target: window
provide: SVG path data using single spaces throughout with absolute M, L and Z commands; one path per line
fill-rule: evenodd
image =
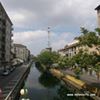
M 14 47 L 14 52 L 16 52 L 16 47 Z

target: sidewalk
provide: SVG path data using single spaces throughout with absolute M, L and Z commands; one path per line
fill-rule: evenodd
M 97 77 L 95 77 L 90 75 L 86 75 L 85 73 L 81 75 L 80 76 L 80 80 L 95 87 L 100 88 L 100 80 L 98 81 Z M 74 72 L 67 69 L 68 70 L 58 70 L 65 74 L 72 76 L 75 76 Z

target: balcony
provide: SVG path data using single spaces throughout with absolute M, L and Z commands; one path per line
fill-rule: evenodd
M 4 23 L 2 26 L 3 29 L 6 29 L 6 25 Z
M 0 11 L 0 15 L 2 15 L 2 11 Z
M 2 56 L 1 62 L 6 62 L 5 59 L 5 58 L 6 57 Z
M 3 22 L 6 22 L 6 18 L 4 16 L 2 19 Z
M 11 31 L 15 30 L 13 29 L 15 28 L 11 27 Z
M 6 36 L 6 33 L 2 33 L 2 36 Z
M 2 53 L 5 53 L 5 48 L 0 48 L 0 52 Z
M 2 28 L 0 28 L 0 32 L 2 33 Z
M 0 17 L 0 27 L 2 27 L 2 21 Z
M 5 21 L 2 25 L 2 28 L 5 29 L 6 29 L 6 25 Z
M 11 33 L 11 38 L 13 35 L 13 33 Z
M 0 40 L 2 37 L 2 33 L 0 31 Z
M 5 39 L 0 39 L 1 43 L 5 44 L 6 43 Z
M 11 40 L 11 44 L 13 42 L 12 38 Z

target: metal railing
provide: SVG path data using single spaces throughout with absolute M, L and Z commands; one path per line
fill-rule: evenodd
M 27 70 L 26 68 L 26 71 L 24 73 L 19 79 L 10 92 L 5 99 L 6 100 L 13 100 L 13 94 L 20 83 L 23 82 L 27 74 L 26 73 L 29 69 L 31 65 L 30 64 Z M 31 61 L 31 63 L 32 63 L 32 62 Z

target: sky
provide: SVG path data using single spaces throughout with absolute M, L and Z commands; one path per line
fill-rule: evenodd
M 14 43 L 22 44 L 26 46 L 32 52 L 30 53 L 35 55 L 35 56 L 41 52 L 41 50 L 42 50 L 48 47 L 47 45 L 48 37 L 47 29 L 48 27 L 48 23 L 49 21 L 50 31 L 50 46 L 51 46 L 53 51 L 56 51 L 62 48 L 64 48 L 64 46 L 76 40 L 73 39 L 78 36 L 80 36 L 81 32 L 80 31 L 80 27 L 83 27 L 87 29 L 92 31 L 96 28 L 98 27 L 97 16 L 97 11 L 93 9 L 95 9 L 99 4 L 100 6 L 100 0 L 0 0 L 3 6 L 11 20 L 13 24 L 14 29 L 13 32 L 14 35 L 13 36 Z

